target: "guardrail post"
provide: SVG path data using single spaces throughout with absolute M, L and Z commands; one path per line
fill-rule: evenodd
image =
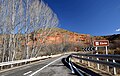
M 1 65 L 0 70 L 2 70 L 2 66 Z
M 106 45 L 106 55 L 108 55 L 108 49 Z M 109 73 L 109 66 L 107 66 L 107 70 Z M 108 58 L 107 61 L 108 62 L 109 62 Z
M 97 69 L 99 70 L 100 69 L 100 65 L 98 63 L 97 65 Z M 98 47 L 96 47 L 95 49 L 97 52 L 98 48 Z M 99 58 L 96 59 L 99 61 Z M 99 52 L 95 53 L 98 54 L 98 53 Z
M 99 71 L 100 67 L 99 62 L 97 65 L 97 68 Z M 99 61 L 99 58 L 96 59 Z M 98 54 L 98 53 L 99 52 L 95 53 Z
M 115 67 L 113 68 L 114 72 L 113 72 L 115 76 L 117 74 L 116 69 Z M 113 62 L 114 63 L 116 63 L 114 59 Z
M 90 66 L 90 62 L 88 60 L 88 66 Z M 89 57 L 88 58 L 89 60 Z
M 82 61 L 83 64 L 83 59 Z M 83 58 L 83 56 L 81 57 Z
M 78 61 L 79 62 L 80 62 L 79 58 Z M 79 55 L 78 57 L 80 57 Z
M 97 65 L 97 69 L 99 70 L 100 69 L 100 65 L 98 63 Z M 99 58 L 96 59 L 99 61 Z
M 107 70 L 109 73 L 109 66 L 107 66 Z M 109 62 L 108 58 L 107 61 L 108 62 Z
M 18 62 L 17 65 L 18 66 L 19 66 Z
M 13 66 L 11 63 L 10 67 L 12 68 Z

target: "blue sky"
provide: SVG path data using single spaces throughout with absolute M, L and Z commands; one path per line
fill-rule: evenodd
M 79 33 L 90 34 L 94 36 L 103 35 L 109 35 L 113 34 L 120 33 L 120 0 L 42 0 L 44 1 L 48 4 L 57 15 L 59 19 L 60 22 L 59 27 L 67 30 Z

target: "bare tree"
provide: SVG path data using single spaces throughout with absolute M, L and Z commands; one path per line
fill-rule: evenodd
M 3 44 L 0 48 L 2 52 L 2 61 L 13 61 L 17 55 L 17 51 L 22 51 L 23 53 L 23 58 L 28 58 L 38 56 L 38 52 L 40 51 L 42 46 L 41 46 L 47 36 L 51 33 L 53 28 L 57 26 L 59 22 L 57 17 L 55 13 L 49 8 L 50 7 L 41 0 L 0 0 L 0 31 L 1 37 L 0 41 L 2 45 Z M 29 35 L 32 33 L 33 33 L 33 38 L 36 39 L 34 38 L 38 35 L 38 31 L 41 30 L 40 35 L 38 38 L 38 42 L 36 42 L 33 40 L 32 50 L 30 50 L 30 46 L 28 44 L 30 41 Z M 39 40 L 41 40 L 42 38 L 42 42 L 40 43 Z M 38 46 L 38 44 L 41 44 L 41 45 Z

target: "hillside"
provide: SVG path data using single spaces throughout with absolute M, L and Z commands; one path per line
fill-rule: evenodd
M 80 34 L 66 30 L 59 28 L 54 28 L 50 34 L 46 37 L 46 39 L 45 43 L 50 44 L 59 44 L 64 42 L 75 43 L 89 44 L 90 44 L 91 40 L 91 36 L 88 34 Z M 37 40 L 39 37 L 36 37 Z M 37 32 L 38 34 L 40 33 L 38 32 Z
M 109 40 L 110 41 L 116 40 L 120 40 L 120 34 L 114 34 L 114 35 L 102 36 L 105 38 Z
M 110 44 L 109 49 L 113 51 L 114 53 L 119 54 L 120 54 L 120 34 L 116 35 L 102 36 L 94 36 L 94 37 L 88 34 L 81 34 L 73 32 L 59 28 L 54 28 L 49 32 L 50 29 L 42 30 L 41 29 L 31 33 L 27 34 L 15 34 L 14 38 L 9 38 L 14 36 L 12 35 L 14 34 L 8 34 L 0 35 L 0 48 L 1 46 L 0 55 L 0 61 L 2 61 L 3 55 L 6 59 L 4 60 L 7 61 L 8 57 L 11 56 L 12 53 L 9 53 L 9 49 L 11 51 L 13 50 L 9 48 L 15 48 L 15 51 L 16 55 L 14 57 L 15 60 L 19 60 L 22 59 L 27 58 L 26 55 L 27 54 L 29 58 L 31 57 L 45 55 L 56 54 L 65 52 L 70 51 L 75 51 L 82 50 L 83 47 L 92 46 L 93 39 L 94 40 L 102 40 L 100 39 L 109 40 L 110 42 Z M 48 31 L 49 33 L 47 36 Z M 6 49 L 4 48 L 5 46 L 6 48 Z
M 99 40 L 100 39 L 106 39 L 110 41 L 115 40 L 120 40 L 120 34 L 115 34 L 113 35 L 101 36 L 94 36 L 95 38 Z

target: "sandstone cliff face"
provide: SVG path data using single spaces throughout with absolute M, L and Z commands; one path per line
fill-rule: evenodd
M 76 34 L 72 33 L 74 34 L 61 34 L 53 36 L 48 36 L 46 39 L 46 43 L 51 44 L 52 43 L 56 43 L 54 44 L 59 43 L 67 42 L 74 43 L 82 42 L 85 43 L 89 43 L 90 41 L 90 35 L 84 34 Z
M 30 42 L 28 42 L 28 45 L 31 45 L 36 44 L 36 41 L 39 45 L 39 43 L 52 44 L 58 44 L 67 42 L 71 43 L 75 43 L 78 44 L 76 43 L 86 44 L 90 44 L 91 42 L 91 36 L 88 34 L 80 34 L 72 32 L 58 28 L 54 29 L 54 32 L 53 32 L 48 36 L 43 39 L 44 38 L 40 38 L 40 33 L 38 32 L 35 37 L 34 40 L 30 40 Z

